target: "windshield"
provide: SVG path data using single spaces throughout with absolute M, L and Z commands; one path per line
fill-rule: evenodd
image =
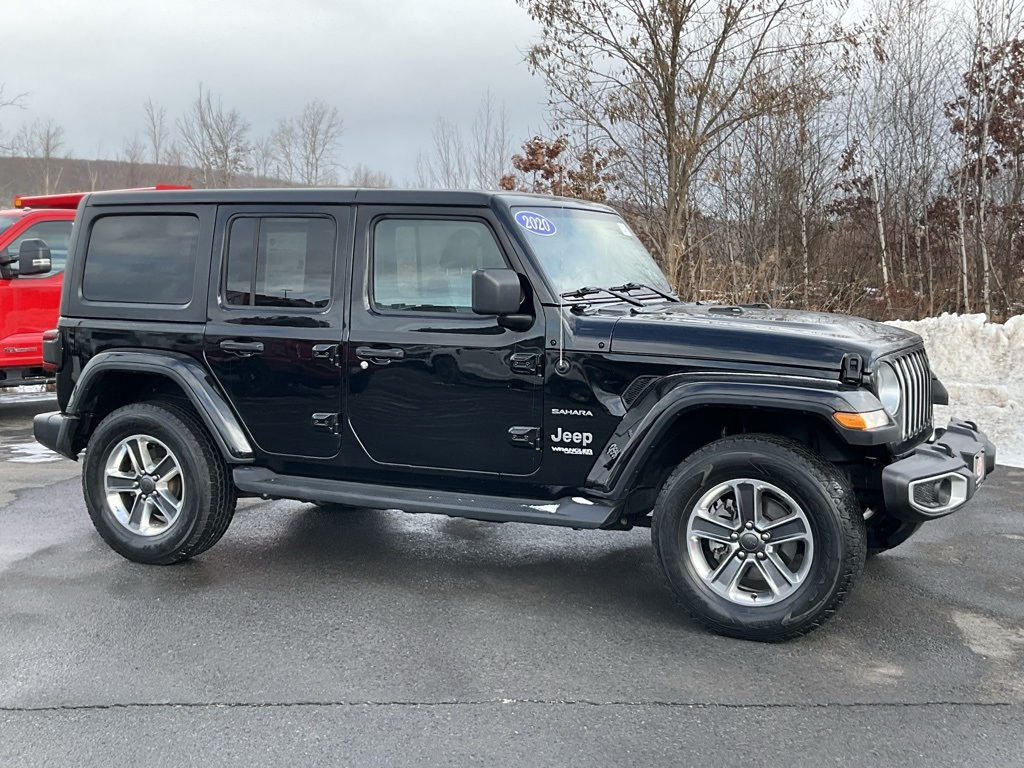
M 19 217 L 4 216 L 0 216 L 0 233 L 4 232 L 19 220 Z
M 617 214 L 566 208 L 536 206 L 531 208 L 513 208 L 514 217 L 547 277 L 557 293 L 561 294 L 585 287 L 608 288 L 633 283 L 641 284 L 666 293 L 672 291 L 667 280 L 647 250 Z

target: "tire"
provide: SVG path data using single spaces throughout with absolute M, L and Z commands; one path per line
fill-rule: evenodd
M 795 441 L 770 435 L 748 435 L 722 438 L 689 456 L 666 481 L 653 508 L 652 539 L 671 591 L 694 618 L 718 634 L 750 640 L 781 641 L 804 635 L 824 623 L 837 609 L 863 569 L 867 551 L 864 519 L 848 480 L 837 468 Z
M 136 403 L 118 409 L 106 416 L 91 436 L 85 456 L 82 477 L 84 497 L 95 528 L 111 548 L 131 561 L 148 564 L 173 564 L 193 557 L 212 547 L 225 533 L 235 512 L 236 492 L 227 468 L 207 431 L 194 415 L 179 407 L 152 403 Z

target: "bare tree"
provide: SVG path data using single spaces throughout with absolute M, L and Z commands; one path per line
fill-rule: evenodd
M 145 122 L 145 134 L 149 141 L 151 161 L 155 164 L 164 163 L 166 147 L 169 141 L 169 129 L 166 116 L 166 108 L 156 106 L 152 100 L 148 98 L 144 104 Z
M 278 170 L 278 163 L 274 135 L 269 136 L 260 136 L 253 140 L 252 161 L 252 171 L 255 178 L 253 182 L 258 183 L 264 179 L 273 178 Z
M 271 139 L 280 175 L 302 186 L 318 186 L 336 184 L 338 163 L 336 157 L 343 129 L 343 123 L 337 109 L 319 100 L 313 100 L 307 104 L 298 116 L 280 121 Z
M 355 166 L 350 172 L 344 186 L 368 188 L 392 188 L 395 186 L 393 178 L 385 172 L 381 171 L 376 171 L 360 163 Z
M 970 40 L 971 64 L 963 80 L 963 89 L 950 109 L 954 117 L 954 131 L 962 137 L 961 148 L 964 152 L 959 177 L 960 200 L 959 206 L 961 250 L 966 273 L 966 206 L 970 201 L 978 268 L 981 273 L 981 298 L 985 313 L 992 315 L 992 259 L 989 246 L 989 227 L 992 181 L 1001 171 L 999 142 L 996 133 L 997 117 L 1009 98 L 1024 86 L 1024 72 L 1014 72 L 1014 64 L 1024 65 L 1024 56 L 1016 54 L 1024 21 L 1024 4 L 1016 0 L 973 0 L 963 23 Z M 965 305 L 967 283 L 965 274 Z
M 472 144 L 471 143 L 472 185 L 482 189 L 497 189 L 502 178 L 507 170 L 508 159 L 512 149 L 509 127 L 509 114 L 504 104 L 497 105 L 489 89 L 482 98 L 471 128 Z
M 0 85 L 0 109 L 7 107 L 15 107 L 24 109 L 24 102 L 27 94 L 19 94 L 12 96 L 6 95 L 6 89 L 4 85 Z M 15 149 L 14 143 L 6 130 L 0 124 L 0 152 L 9 153 L 13 153 Z
M 214 101 L 212 94 L 200 85 L 199 92 L 190 109 L 178 119 L 177 126 L 181 144 L 182 157 L 185 163 L 193 168 L 198 175 L 196 181 L 203 187 L 230 187 L 238 175 L 249 170 L 252 149 L 249 138 L 250 125 L 235 109 L 225 110 L 219 97 Z
M 428 156 L 421 153 L 417 159 L 418 186 L 430 188 L 455 189 L 464 189 L 472 187 L 469 159 L 461 132 L 457 124 L 450 120 L 438 115 L 432 132 L 433 154 Z
M 499 189 L 503 177 L 507 172 L 512 149 L 509 127 L 509 117 L 505 106 L 496 104 L 491 92 L 487 91 L 482 97 L 470 129 L 469 140 L 465 138 L 458 124 L 438 114 L 432 134 L 432 154 L 419 154 L 417 161 L 418 186 L 451 189 Z
M 144 141 L 136 134 L 130 139 L 125 139 L 117 158 L 123 175 L 121 181 L 124 186 L 130 188 L 141 186 L 143 182 L 144 172 L 144 166 L 148 153 L 148 149 Z
M 33 166 L 41 194 L 51 194 L 56 189 L 64 167 L 58 162 L 59 158 L 58 154 L 64 145 L 64 130 L 51 118 L 38 118 L 31 123 L 23 125 L 15 137 L 16 152 L 28 159 Z
M 530 49 L 527 58 L 533 70 L 543 76 L 550 91 L 558 123 L 572 129 L 591 129 L 601 148 L 617 159 L 619 174 L 631 197 L 657 207 L 661 229 L 655 247 L 677 286 L 682 275 L 690 227 L 697 209 L 696 183 L 719 148 L 746 121 L 776 109 L 782 94 L 758 88 L 754 74 L 777 67 L 798 48 L 824 46 L 844 36 L 838 26 L 839 6 L 822 0 L 737 0 L 725 4 L 714 0 L 662 0 L 650 3 L 627 0 L 595 0 L 573 4 L 562 0 L 518 0 L 542 26 L 542 40 Z M 816 19 L 813 37 L 800 34 L 811 18 Z

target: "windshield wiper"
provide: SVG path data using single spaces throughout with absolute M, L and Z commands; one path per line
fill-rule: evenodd
M 679 302 L 682 300 L 677 297 L 648 285 L 630 282 L 623 285 L 611 288 L 610 291 L 623 292 L 627 293 L 631 291 L 640 290 L 647 290 L 667 300 L 675 302 Z
M 578 289 L 560 294 L 560 297 L 564 299 L 570 299 L 574 298 L 583 299 L 594 294 L 601 293 L 605 293 L 634 306 L 644 306 L 643 303 L 623 293 L 618 289 L 611 288 L 589 287 L 584 286 Z

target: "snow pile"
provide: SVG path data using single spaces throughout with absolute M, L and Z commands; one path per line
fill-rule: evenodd
M 1004 324 L 988 323 L 984 314 L 962 315 L 944 314 L 938 317 L 915 321 L 891 321 L 893 325 L 922 335 L 932 368 L 949 392 L 949 406 L 935 406 L 935 424 L 943 427 L 951 416 L 975 421 L 996 445 L 998 464 L 1024 467 L 1024 316 L 1014 316 Z

